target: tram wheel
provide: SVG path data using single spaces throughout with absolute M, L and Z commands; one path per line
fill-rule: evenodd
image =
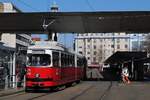
M 79 80 L 77 80 L 76 83 L 78 84 L 82 81 Z
M 72 85 L 72 81 L 71 83 L 67 83 L 66 86 L 67 87 L 71 87 Z
M 31 91 L 27 86 L 25 89 L 25 92 L 31 92 Z

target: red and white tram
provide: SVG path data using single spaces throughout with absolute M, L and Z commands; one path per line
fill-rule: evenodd
M 28 49 L 27 54 L 28 54 L 27 59 L 27 64 L 26 83 L 26 91 L 33 89 L 42 88 L 40 89 L 49 88 L 47 89 L 63 85 L 66 85 L 75 82 L 79 82 L 84 76 L 85 78 L 86 61 L 85 57 L 82 56 L 68 50 L 58 43 L 53 41 L 49 42 L 47 41 L 43 42 L 36 42 L 35 45 L 30 46 Z

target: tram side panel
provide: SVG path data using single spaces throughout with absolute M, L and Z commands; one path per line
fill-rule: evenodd
M 44 68 L 40 67 L 42 68 L 37 68 L 29 66 L 27 69 L 28 73 L 27 71 L 26 78 L 26 86 L 29 87 L 48 87 L 60 85 L 59 84 L 57 81 L 61 80 L 59 79 L 60 75 L 57 73 L 59 73 L 59 69 L 57 68 Z
M 85 67 L 86 63 L 84 60 L 86 60 L 82 57 L 78 57 L 77 60 L 77 69 L 76 67 L 77 73 L 77 80 L 83 80 L 85 76 L 84 77 L 86 70 L 85 69 L 86 65 Z
M 66 53 L 62 53 L 61 56 L 61 66 L 62 80 L 64 83 L 69 83 L 75 81 L 75 70 L 74 59 L 74 55 L 72 54 Z

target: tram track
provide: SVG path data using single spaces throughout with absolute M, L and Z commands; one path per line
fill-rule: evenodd
M 104 91 L 101 96 L 100 96 L 98 100 L 104 100 L 105 98 L 109 93 L 113 85 L 113 82 L 111 80 L 110 83 L 108 86 Z M 95 87 L 95 85 L 90 85 L 92 86 L 87 87 L 85 90 L 71 98 L 69 99 L 72 100 L 77 100 L 78 98 L 79 97 L 85 94 L 91 89 Z
M 7 95 L 0 97 L 0 100 L 9 100 L 15 98 L 19 96 L 25 96 L 29 94 L 30 93 L 22 92 L 20 93 L 15 94 Z M 45 94 L 40 94 L 40 95 L 29 98 L 25 99 L 28 100 L 34 100 L 41 97 L 48 95 L 50 94 L 48 93 L 43 93 Z
M 71 98 L 70 99 L 70 100 L 74 100 L 81 96 L 94 87 L 96 86 L 92 85 L 90 86 L 80 93 Z
M 28 100 L 34 100 L 42 97 L 45 96 L 49 95 L 49 93 L 45 93 L 47 94 L 44 94 L 37 96 L 27 99 Z
M 18 93 L 11 94 L 5 95 L 4 95 L 0 97 L 0 100 L 3 100 L 16 97 L 19 96 L 27 94 L 28 93 L 22 92 Z
M 98 88 L 96 84 L 92 84 L 85 87 L 83 88 L 85 89 L 83 89 L 78 92 L 75 93 L 78 93 L 72 96 L 71 95 L 71 99 L 68 95 L 69 99 L 70 100 L 75 100 L 86 98 L 85 95 L 87 95 L 92 92 L 96 93 L 97 91 L 97 93 L 101 92 L 102 93 L 98 95 L 100 96 L 96 95 L 99 96 L 94 98 L 97 100 L 105 100 L 109 93 L 113 85 L 113 82 L 111 81 L 109 82 L 104 85 L 105 87 L 101 89 L 103 90 L 98 91 L 100 90 L 96 90 L 94 89 Z M 24 98 L 26 100 L 36 100 L 36 99 L 40 100 L 44 97 L 45 98 L 50 94 L 53 92 L 41 93 L 42 92 L 38 93 L 34 94 L 36 93 L 31 94 L 33 93 L 19 92 L 21 93 L 9 95 L 8 96 L 0 97 L 0 100 L 16 100 L 17 97 L 19 99 Z M 58 93 L 51 95 L 51 96 L 55 96 L 54 97 L 58 94 L 60 96 L 61 93 L 56 92 Z M 66 91 L 65 93 L 67 93 Z M 103 84 L 102 85 L 103 87 Z
M 108 87 L 103 93 L 100 97 L 99 100 L 104 100 L 106 96 L 107 96 L 111 89 L 113 84 L 111 80 L 110 82 L 110 85 Z

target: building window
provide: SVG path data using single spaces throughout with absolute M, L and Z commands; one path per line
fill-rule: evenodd
M 111 45 L 111 48 L 114 48 L 114 45 Z
M 120 49 L 120 45 L 117 45 L 117 49 Z
M 100 46 L 101 50 L 103 48 L 101 44 Z
M 125 39 L 125 42 L 128 42 L 128 39 Z
M 115 42 L 115 38 L 114 39 L 113 37 L 112 42 Z
M 96 49 L 96 45 L 94 45 L 94 49 Z
M 90 45 L 87 45 L 88 49 L 90 48 Z
M 102 42 L 102 39 L 98 40 L 101 42 Z
M 79 51 L 80 54 L 82 54 L 82 51 Z
M 94 55 L 98 54 L 96 53 L 98 52 L 94 51 Z
M 90 42 L 90 39 L 88 39 L 87 42 Z
M 128 46 L 129 45 L 125 44 L 125 48 L 128 48 Z
M 82 48 L 82 46 L 79 46 L 79 48 Z
M 90 54 L 90 52 L 87 52 L 87 54 Z
M 86 58 L 89 60 L 90 60 L 90 57 Z
M 93 61 L 96 62 L 96 57 L 93 57 Z
M 117 43 L 121 42 L 120 41 L 120 39 L 117 39 Z

